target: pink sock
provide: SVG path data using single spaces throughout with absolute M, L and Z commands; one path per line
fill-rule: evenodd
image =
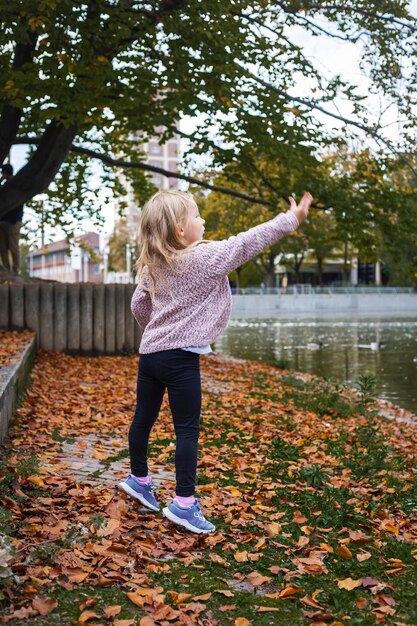
M 194 495 L 189 497 L 184 497 L 176 495 L 174 502 L 183 508 L 188 508 L 194 503 L 195 499 Z
M 152 479 L 150 475 L 143 477 L 139 477 L 132 475 L 135 480 L 139 483 L 143 484 L 147 484 L 151 482 Z

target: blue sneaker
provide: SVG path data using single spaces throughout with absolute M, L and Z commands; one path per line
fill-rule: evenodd
M 154 511 L 159 511 L 160 507 L 153 494 L 154 492 L 154 487 L 153 482 L 141 484 L 130 474 L 125 480 L 121 481 L 118 485 L 120 489 L 140 502 L 146 507 Z
M 173 501 L 168 506 L 163 509 L 163 515 L 173 522 L 184 527 L 192 532 L 200 534 L 201 533 L 209 533 L 215 531 L 215 526 L 206 519 L 201 511 L 200 506 L 197 500 L 195 500 L 194 504 L 187 508 L 183 508 L 179 506 Z

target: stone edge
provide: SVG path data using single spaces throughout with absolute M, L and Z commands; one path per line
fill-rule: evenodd
M 5 372 L 3 380 L 0 380 L 0 444 L 7 434 L 10 421 L 14 415 L 18 404 L 29 382 L 29 377 L 36 352 L 36 337 L 33 337 L 24 347 L 19 360 L 4 368 Z

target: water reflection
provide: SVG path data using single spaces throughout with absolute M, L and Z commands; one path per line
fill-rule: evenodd
M 358 374 L 374 375 L 378 381 L 378 395 L 403 407 L 417 413 L 417 318 L 366 318 L 356 319 L 340 317 L 336 320 L 314 318 L 294 319 L 232 320 L 226 330 L 215 343 L 215 350 L 242 358 L 253 359 L 281 365 L 286 364 L 288 368 L 328 377 L 351 384 Z

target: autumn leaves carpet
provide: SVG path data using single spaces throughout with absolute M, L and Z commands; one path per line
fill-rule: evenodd
M 383 420 L 368 401 L 316 378 L 291 374 L 268 366 L 214 356 L 201 358 L 204 390 L 198 493 L 206 514 L 219 528 L 212 536 L 200 537 L 181 531 L 160 515 L 149 513 L 115 489 L 116 482 L 128 472 L 127 433 L 135 401 L 136 357 L 82 358 L 39 352 L 30 387 L 2 455 L 0 574 L 2 587 L 1 616 L 8 624 L 114 624 L 118 626 L 187 625 L 290 625 L 417 624 L 417 523 L 416 428 L 412 423 Z M 168 501 L 174 490 L 173 426 L 165 402 L 150 445 L 150 466 L 157 483 L 160 503 Z

